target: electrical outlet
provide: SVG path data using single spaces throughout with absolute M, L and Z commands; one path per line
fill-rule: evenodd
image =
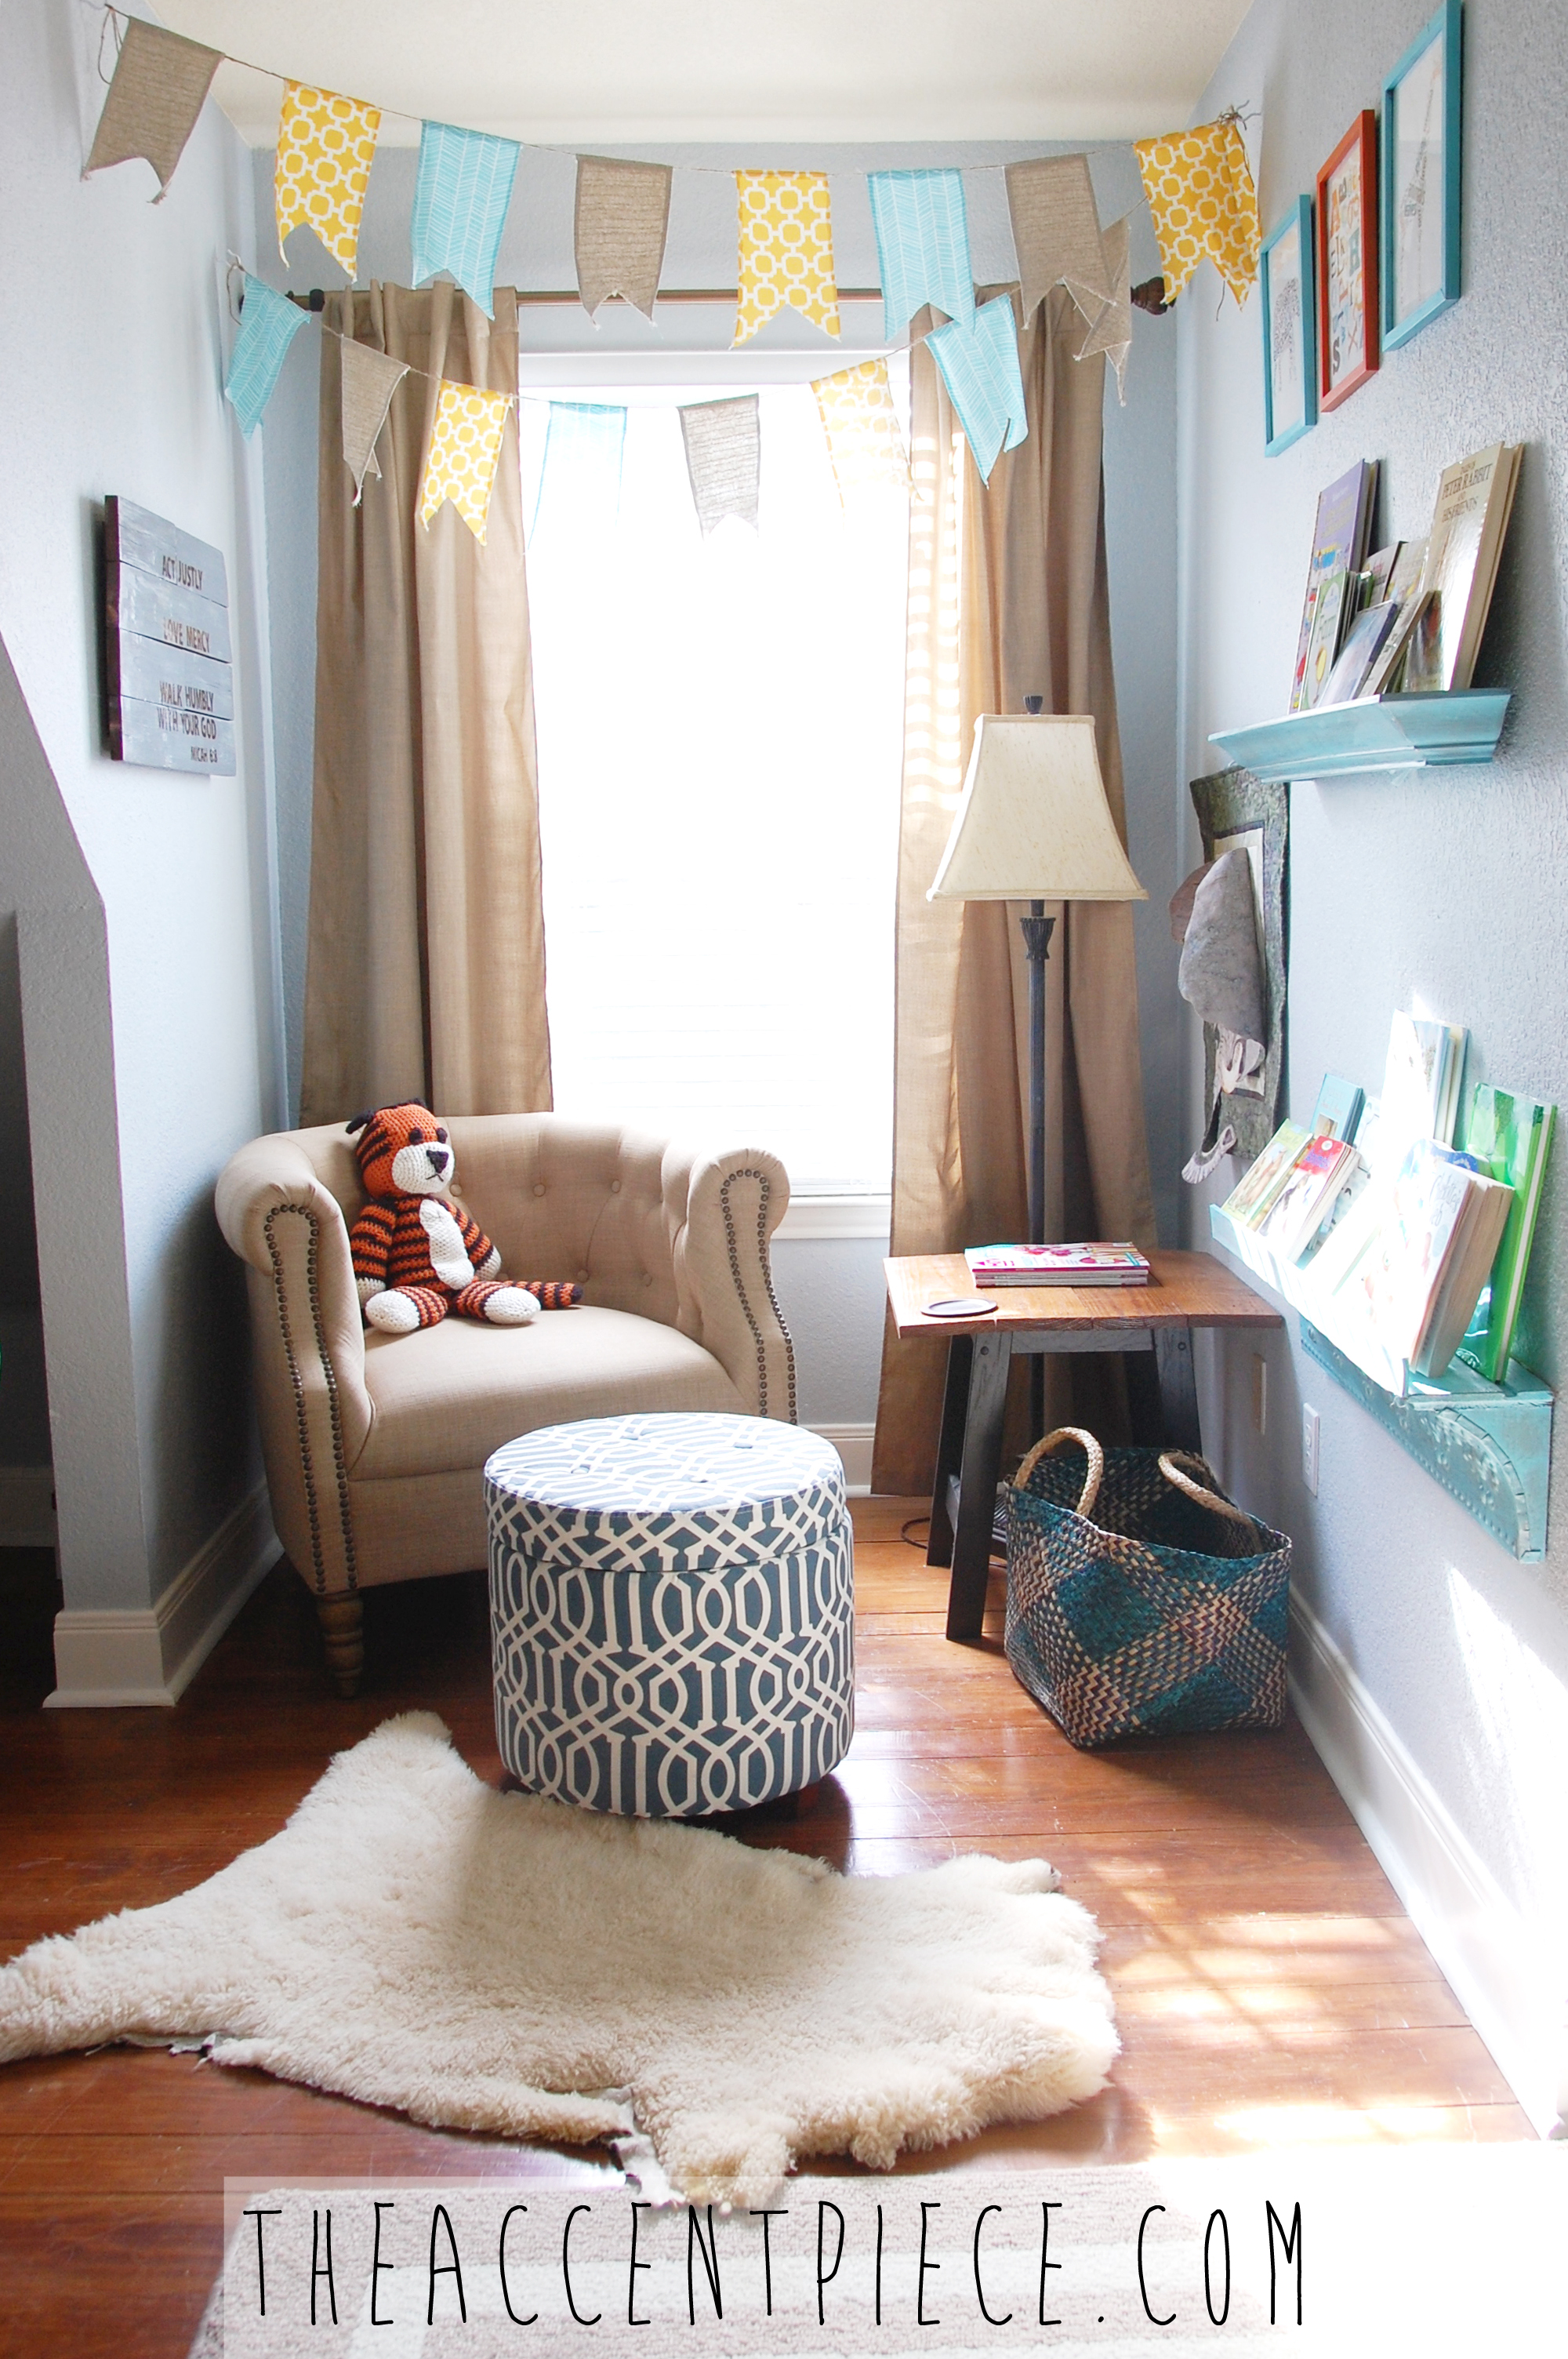
M 1308 1492 L 1314 1495 L 1318 1494 L 1320 1458 L 1320 1418 L 1316 1408 L 1303 1403 L 1303 1411 L 1302 1461 L 1303 1480 Z
M 1262 1353 L 1253 1353 L 1251 1363 L 1251 1412 L 1253 1427 L 1260 1436 L 1265 1435 L 1267 1430 L 1267 1389 L 1268 1364 Z

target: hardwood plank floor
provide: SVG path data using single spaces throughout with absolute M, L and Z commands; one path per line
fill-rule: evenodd
M 1248 2150 L 1298 2140 L 1530 2139 L 1530 2125 L 1400 1908 L 1299 1727 L 1076 1754 L 1012 1679 L 1000 1649 L 999 1584 L 982 1645 L 958 1649 L 942 1637 L 946 1583 L 899 1535 L 916 1502 L 857 1502 L 858 1733 L 849 1756 L 806 1812 L 723 1822 L 745 1841 L 815 1853 L 856 1874 L 898 1873 L 973 1849 L 1051 1859 L 1101 1925 L 1124 2045 L 1109 2090 L 1075 2113 L 901 2164 L 911 2172 L 1070 2165 Z M 0 1955 L 114 1909 L 170 1897 L 276 1830 L 337 1751 L 399 1709 L 436 1709 L 480 1776 L 500 1779 L 491 1713 L 485 1585 L 479 1576 L 371 1593 L 366 1691 L 351 1704 L 330 1693 L 307 1593 L 287 1566 L 269 1576 L 174 1712 L 43 1712 L 55 1595 L 49 1558 L 0 1551 Z M 220 2261 L 224 2176 L 362 2179 L 601 2174 L 606 2159 L 419 2129 L 392 2114 L 165 2051 L 115 2049 L 0 2068 L 0 2353 L 179 2359 Z

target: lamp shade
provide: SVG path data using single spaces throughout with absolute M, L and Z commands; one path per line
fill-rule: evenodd
M 953 829 L 927 898 L 949 897 L 968 900 L 1126 901 L 1148 898 L 1123 851 L 1105 794 L 1096 747 L 1094 719 L 1088 715 L 982 716 L 977 720 L 972 755 Z

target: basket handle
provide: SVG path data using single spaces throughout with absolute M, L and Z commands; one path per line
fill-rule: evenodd
M 1086 1451 L 1087 1462 L 1083 1487 L 1076 1512 L 1087 1518 L 1091 1513 L 1100 1486 L 1104 1470 L 1104 1452 L 1093 1434 L 1082 1429 L 1062 1428 L 1053 1430 L 1034 1445 L 1020 1466 L 1014 1478 L 1014 1487 L 1022 1488 L 1040 1459 L 1053 1451 L 1056 1445 L 1065 1440 L 1075 1441 Z
M 1195 1503 L 1243 1526 L 1251 1537 L 1255 1549 L 1261 1549 L 1262 1542 L 1254 1518 L 1245 1511 L 1213 1490 L 1182 1471 L 1183 1464 L 1197 1467 L 1205 1476 L 1212 1475 L 1212 1471 L 1201 1457 L 1189 1452 L 1163 1452 L 1159 1459 L 1159 1466 L 1167 1480 Z

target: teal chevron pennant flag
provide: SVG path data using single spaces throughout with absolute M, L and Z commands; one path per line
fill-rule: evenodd
M 416 287 L 445 269 L 492 318 L 495 263 L 520 152 L 517 142 L 427 121 L 421 126 L 419 161 L 412 219 L 412 281 Z
M 235 409 L 246 440 L 254 433 L 274 389 L 287 352 L 308 315 L 262 280 L 244 273 L 241 324 L 224 386 L 225 396 Z
M 619 514 L 627 411 L 622 406 L 550 402 L 544 453 L 530 540 L 551 517 L 568 526 L 575 535 L 611 527 Z
M 962 172 L 956 169 L 874 171 L 868 176 L 884 302 L 884 330 L 890 342 L 926 302 L 967 326 L 974 320 L 975 307 Z
M 1028 430 L 1023 391 L 1018 355 L 1016 324 L 1011 298 L 1003 296 L 979 308 L 969 327 L 956 321 L 934 332 L 927 339 L 928 347 L 938 366 L 981 478 L 987 483 L 1000 451 L 1014 449 L 1026 439 Z

